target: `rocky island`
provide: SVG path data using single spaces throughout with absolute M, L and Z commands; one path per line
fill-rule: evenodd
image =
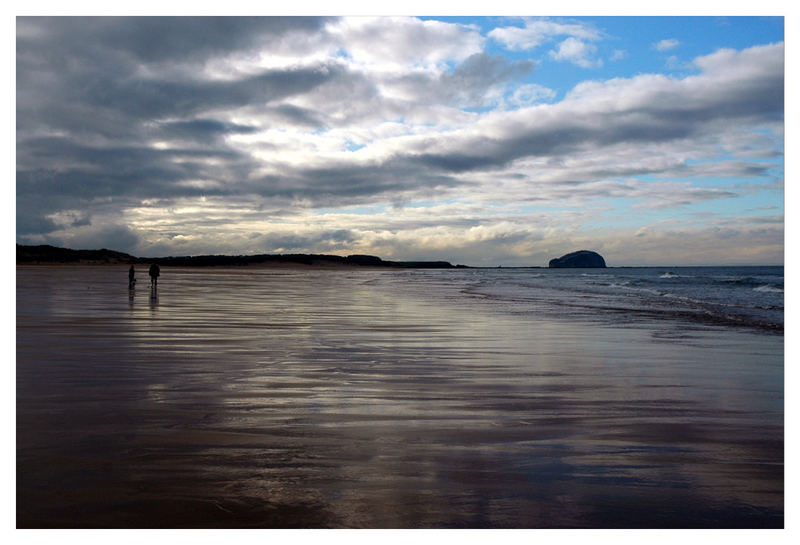
M 605 268 L 606 266 L 604 258 L 596 252 L 585 250 L 581 250 L 575 252 L 569 253 L 561 257 L 550 260 L 549 264 L 549 268 Z

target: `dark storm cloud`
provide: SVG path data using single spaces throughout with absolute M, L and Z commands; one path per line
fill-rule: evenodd
M 534 70 L 535 66 L 533 62 L 528 60 L 510 62 L 501 56 L 494 56 L 484 53 L 478 53 L 469 57 L 450 72 L 443 74 L 440 78 L 440 83 L 443 92 L 449 99 L 470 104 L 481 103 L 488 88 L 529 74 Z
M 17 226 L 19 233 L 50 232 L 57 226 L 47 216 L 67 206 L 85 207 L 89 201 L 112 196 L 122 203 L 131 199 L 201 194 L 200 190 L 181 182 L 196 179 L 219 180 L 219 187 L 205 189 L 202 194 L 223 192 L 221 184 L 238 176 L 246 177 L 254 166 L 246 156 L 222 143 L 224 136 L 252 133 L 256 128 L 207 115 L 211 112 L 269 103 L 306 92 L 339 75 L 338 67 L 322 65 L 271 70 L 235 79 L 217 80 L 200 77 L 198 72 L 206 60 L 274 42 L 291 33 L 318 33 L 324 20 L 313 18 L 18 18 L 17 29 Z M 284 114 L 299 116 L 302 112 L 279 105 L 271 106 Z M 169 150 L 155 149 L 152 142 L 170 141 Z M 311 120 L 314 113 L 306 112 L 305 119 Z M 187 62 L 196 69 L 186 70 Z
M 117 137 L 137 131 L 139 124 L 153 118 L 182 117 L 216 108 L 262 104 L 291 95 L 305 92 L 335 75 L 337 68 L 324 66 L 272 70 L 236 79 L 214 80 L 200 77 L 199 72 L 207 60 L 281 40 L 287 34 L 301 32 L 317 33 L 325 20 L 308 18 L 19 18 L 17 25 L 17 110 L 20 133 L 42 127 L 66 131 L 72 134 L 98 134 Z
M 475 53 L 459 64 L 439 75 L 422 72 L 395 74 L 386 78 L 386 82 L 410 95 L 424 95 L 427 105 L 442 104 L 451 106 L 458 105 L 463 107 L 482 106 L 497 99 L 504 86 L 528 75 L 534 71 L 535 65 L 531 60 L 510 61 L 499 55 L 495 56 L 484 53 Z M 361 94 L 365 99 L 374 98 L 380 99 L 380 96 L 370 95 L 362 89 Z M 368 82 L 363 86 L 373 90 L 373 83 Z
M 301 168 L 281 176 L 266 176 L 245 185 L 248 192 L 267 197 L 285 197 L 305 200 L 316 206 L 334 206 L 332 205 L 363 203 L 378 195 L 399 195 L 405 192 L 425 190 L 434 191 L 438 188 L 455 187 L 464 183 L 451 177 L 432 170 L 406 158 L 388 159 L 380 164 L 368 165 L 340 163 L 329 167 Z
M 195 80 L 155 80 L 132 74 L 109 77 L 105 74 L 81 75 L 65 74 L 49 99 L 54 100 L 58 91 L 60 100 L 54 103 L 41 96 L 41 91 L 26 98 L 26 90 L 18 79 L 18 115 L 38 119 L 42 102 L 47 108 L 43 122 L 52 124 L 60 118 L 59 109 L 85 108 L 84 115 L 114 115 L 120 132 L 137 128 L 135 124 L 150 119 L 169 117 L 183 117 L 219 108 L 235 108 L 254 105 L 266 105 L 273 101 L 306 92 L 336 76 L 340 71 L 334 66 L 317 66 L 319 67 L 268 71 L 252 77 L 231 81 Z M 76 119 L 70 119 L 68 110 L 65 121 L 75 123 L 77 131 L 85 129 Z M 91 124 L 93 120 L 83 117 L 83 124 Z
M 302 126 L 316 128 L 322 128 L 326 126 L 320 113 L 307 108 L 303 108 L 289 104 L 284 104 L 268 109 L 267 112 L 273 114 L 280 120 L 285 123 L 292 125 Z
M 668 142 L 698 136 L 709 129 L 711 124 L 731 124 L 749 118 L 757 118 L 762 122 L 781 120 L 783 115 L 783 77 L 763 80 L 747 89 L 738 89 L 724 95 L 717 95 L 714 101 L 707 99 L 688 103 L 680 102 L 681 96 L 670 96 L 672 104 L 660 102 L 616 112 L 591 112 L 578 118 L 567 108 L 539 124 L 523 128 L 502 138 L 473 137 L 462 144 L 464 151 L 449 151 L 442 153 L 422 153 L 418 159 L 424 164 L 450 172 L 462 172 L 503 167 L 517 159 L 528 157 L 542 157 L 572 153 L 587 147 L 600 148 L 628 142 L 638 144 Z
M 566 154 L 574 151 L 598 138 L 602 138 L 605 144 L 612 144 L 627 139 L 621 135 L 612 136 L 612 132 L 619 131 L 619 127 L 607 125 L 601 129 L 578 125 L 574 121 L 566 119 L 556 125 L 541 125 L 499 138 L 474 137 L 463 147 L 464 151 L 456 150 L 443 153 L 423 153 L 417 157 L 422 163 L 441 170 L 458 173 L 462 172 L 500 168 L 505 166 L 517 159 L 525 157 L 541 157 Z M 637 126 L 636 130 L 642 133 L 649 132 L 661 139 L 671 138 L 651 127 Z
M 125 81 L 104 82 L 103 86 L 93 86 L 85 96 L 96 107 L 120 108 L 130 115 L 141 117 L 185 116 L 216 108 L 233 108 L 252 105 L 265 105 L 276 100 L 307 92 L 336 75 L 337 71 L 335 67 L 322 66 L 315 68 L 303 68 L 283 70 L 274 70 L 245 79 L 233 81 L 153 81 L 132 79 Z
M 211 80 L 197 77 L 205 61 L 281 40 L 287 34 L 318 32 L 325 20 L 312 18 L 19 18 L 17 24 L 17 111 L 21 132 L 38 127 L 57 128 L 79 133 L 92 131 L 117 137 L 137 128 L 138 123 L 154 117 L 180 117 L 223 106 L 234 107 L 267 102 L 306 91 L 333 76 L 336 68 L 320 66 L 275 70 L 231 80 Z
M 232 191 L 223 184 L 204 187 L 194 187 L 180 182 L 192 180 L 234 181 L 250 172 L 254 167 L 250 159 L 231 149 L 193 149 L 181 148 L 162 150 L 131 145 L 89 146 L 72 139 L 61 137 L 48 137 L 28 140 L 23 147 L 18 146 L 17 194 L 17 230 L 19 234 L 48 233 L 60 227 L 47 217 L 60 210 L 87 207 L 90 203 L 112 199 L 119 208 L 135 204 L 144 199 L 227 194 Z M 209 164 L 209 159 L 216 159 L 219 164 Z M 36 165 L 49 165 L 42 169 Z
M 104 61 L 104 64 L 115 58 L 126 58 L 143 63 L 161 63 L 177 61 L 196 61 L 237 51 L 246 50 L 280 40 L 282 36 L 293 32 L 310 33 L 319 32 L 327 18 L 310 17 L 23 17 L 18 19 L 18 47 L 31 48 L 40 51 L 48 50 L 66 60 L 78 57 Z
M 249 161 L 233 150 L 203 150 L 179 149 L 159 150 L 145 147 L 125 146 L 94 147 L 84 145 L 69 139 L 51 137 L 28 141 L 25 150 L 26 158 L 31 167 L 17 169 L 17 195 L 53 195 L 61 198 L 70 197 L 87 198 L 132 196 L 140 198 L 175 196 L 187 194 L 200 194 L 200 191 L 177 186 L 170 182 L 195 179 L 217 179 L 221 174 L 220 170 L 236 172 L 238 159 L 246 163 L 246 171 L 251 168 Z M 224 169 L 208 165 L 208 159 L 222 159 L 226 164 Z M 34 168 L 37 163 L 56 165 L 54 169 Z
M 17 235 L 28 235 L 46 233 L 56 230 L 59 226 L 53 221 L 45 216 L 52 213 L 56 208 L 52 206 L 41 206 L 38 199 L 22 198 L 18 196 L 17 201 L 16 230 Z M 20 210 L 25 212 L 20 214 Z
M 234 134 L 251 134 L 257 131 L 257 127 L 232 123 L 224 122 L 212 119 L 196 119 L 188 121 L 168 122 L 161 125 L 164 134 L 169 136 L 184 137 L 193 140 L 199 140 L 205 142 L 215 141 L 227 135 Z

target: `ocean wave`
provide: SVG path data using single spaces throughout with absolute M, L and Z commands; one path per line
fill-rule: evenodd
M 778 293 L 782 293 L 785 291 L 781 288 L 778 288 L 774 286 L 767 284 L 766 285 L 762 285 L 753 289 L 753 291 L 762 292 Z
M 758 279 L 750 276 L 744 276 L 740 277 L 737 277 L 720 279 L 719 281 L 725 284 L 730 284 L 737 285 L 748 286 L 752 285 L 759 286 L 764 284 L 763 280 Z
M 653 269 L 611 270 L 603 273 L 555 274 L 536 271 L 501 274 L 493 270 L 470 275 L 469 280 L 459 287 L 461 292 L 469 296 L 501 304 L 505 309 L 515 312 L 553 313 L 562 317 L 573 313 L 577 316 L 603 320 L 606 311 L 617 320 L 621 313 L 636 313 L 641 316 L 686 318 L 725 325 L 747 326 L 781 332 L 783 321 L 783 290 L 782 275 L 766 270 L 739 271 L 732 268 L 700 269 Z

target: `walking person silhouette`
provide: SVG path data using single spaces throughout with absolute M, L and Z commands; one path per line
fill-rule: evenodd
M 131 265 L 128 272 L 129 284 L 129 289 L 134 289 L 136 281 L 135 276 L 135 270 L 133 265 Z
M 149 275 L 151 279 L 151 288 L 157 288 L 157 284 L 158 278 L 160 274 L 160 270 L 159 265 L 154 263 L 150 266 L 149 271 Z

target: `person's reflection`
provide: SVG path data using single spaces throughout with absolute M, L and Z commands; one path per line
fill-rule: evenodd
M 135 292 L 135 286 L 136 282 L 134 265 L 131 265 L 128 271 L 128 284 L 129 306 L 132 311 L 133 308 Z
M 151 279 L 150 296 L 150 302 L 151 310 L 157 306 L 158 295 L 157 291 L 158 283 L 158 278 L 160 274 L 160 269 L 158 265 L 154 263 L 150 265 L 149 274 Z
M 152 286 L 149 300 L 150 302 L 150 306 L 151 310 L 156 310 L 158 306 L 158 299 L 157 288 L 156 286 Z

